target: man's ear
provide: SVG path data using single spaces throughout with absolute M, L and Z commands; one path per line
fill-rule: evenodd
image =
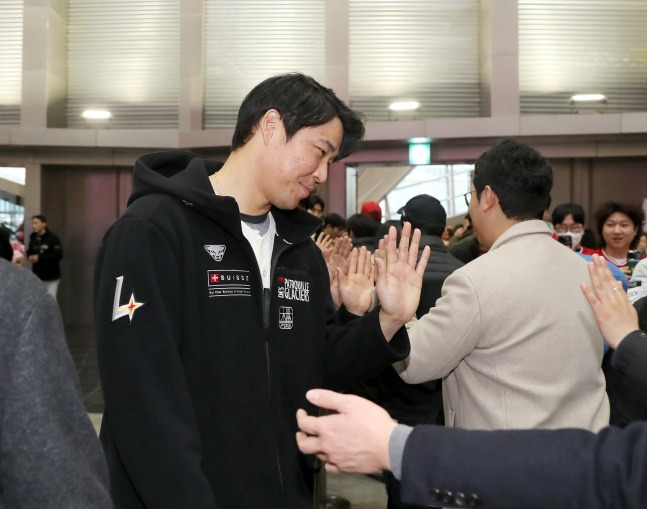
M 280 114 L 277 110 L 273 109 L 269 109 L 263 116 L 259 122 L 258 128 L 261 132 L 265 143 L 269 144 L 270 140 L 276 135 L 277 131 L 280 127 L 282 122 Z
M 485 212 L 500 204 L 499 203 L 498 197 L 489 185 L 486 185 L 481 193 L 481 196 L 479 202 L 481 209 Z

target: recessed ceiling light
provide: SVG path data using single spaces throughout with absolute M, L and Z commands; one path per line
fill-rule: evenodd
M 106 110 L 86 110 L 81 114 L 82 118 L 90 120 L 103 120 L 111 118 L 111 113 Z
M 600 102 L 606 100 L 606 96 L 602 94 L 577 94 L 572 96 L 570 100 L 573 102 Z
M 393 111 L 410 111 L 419 108 L 420 103 L 416 101 L 402 101 L 400 102 L 395 102 L 390 105 L 389 109 Z

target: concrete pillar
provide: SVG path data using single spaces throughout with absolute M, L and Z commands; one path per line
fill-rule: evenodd
M 520 107 L 518 69 L 518 9 L 517 0 L 481 0 L 481 38 L 480 42 L 481 82 L 481 115 L 495 117 L 514 117 L 519 116 Z
M 326 0 L 325 23 L 326 28 L 325 39 L 325 85 L 333 89 L 338 97 L 348 104 L 350 99 L 349 86 L 349 11 L 348 0 Z M 326 213 L 335 212 L 345 217 L 346 203 L 346 190 L 345 163 L 336 163 L 330 166 L 327 182 L 321 186 L 318 190 L 326 202 Z
M 67 0 L 24 0 L 23 73 L 22 86 L 21 127 L 29 128 L 66 127 L 67 67 L 67 18 L 68 4 Z
M 179 111 L 179 131 L 198 131 L 202 129 L 204 96 L 204 75 L 202 62 L 203 58 L 203 0 L 181 0 L 180 55 L 180 72 Z

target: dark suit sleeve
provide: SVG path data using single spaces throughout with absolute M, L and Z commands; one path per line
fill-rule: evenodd
M 331 297 L 327 295 L 326 304 L 327 321 L 326 332 L 326 342 L 324 364 L 324 387 L 334 390 L 344 390 L 377 374 L 384 367 L 407 357 L 411 351 L 407 330 L 403 325 L 389 342 L 384 336 L 379 321 L 380 305 L 361 317 L 351 314 L 344 306 L 335 312 Z M 322 256 L 320 262 L 326 267 Z
M 620 344 L 614 354 L 611 361 L 613 369 L 623 377 L 625 386 L 634 392 L 647 394 L 647 334 L 640 330 L 636 330 L 625 337 Z
M 401 485 L 403 502 L 439 505 L 447 507 L 474 506 L 499 509 L 561 507 L 589 509 L 626 508 L 645 508 L 647 498 L 647 423 L 636 423 L 624 428 L 606 427 L 598 435 L 582 430 L 525 430 L 479 431 L 418 425 L 411 434 L 404 448 Z

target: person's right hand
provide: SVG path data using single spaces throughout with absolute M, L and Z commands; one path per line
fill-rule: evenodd
M 629 300 L 621 284 L 613 276 L 605 259 L 594 254 L 593 261 L 588 263 L 588 268 L 591 280 L 593 291 L 584 283 L 580 283 L 582 290 L 593 311 L 597 324 L 604 339 L 611 348 L 616 349 L 625 336 L 639 328 L 637 312 Z
M 300 430 L 296 435 L 297 444 L 302 453 L 315 455 L 326 463 L 326 472 L 348 472 L 371 473 L 391 469 L 388 446 L 391 435 L 396 424 L 384 409 L 365 399 L 354 395 L 346 395 L 323 389 L 314 389 L 307 392 L 306 397 L 312 404 L 336 412 L 322 417 L 310 416 L 302 409 L 297 410 L 297 422 Z
M 336 273 L 338 267 L 342 270 L 344 274 L 348 273 L 350 254 L 353 248 L 351 239 L 346 235 L 333 239 L 333 244 L 329 259 L 327 262 L 329 270 L 330 270 Z

